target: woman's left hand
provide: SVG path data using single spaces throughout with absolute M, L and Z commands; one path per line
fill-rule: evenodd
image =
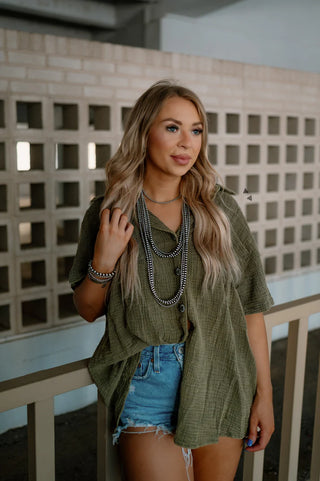
M 272 399 L 272 394 L 264 394 L 257 392 L 253 403 L 251 409 L 249 425 L 249 432 L 246 441 L 247 444 L 246 451 L 253 452 L 265 449 L 274 431 L 274 419 Z

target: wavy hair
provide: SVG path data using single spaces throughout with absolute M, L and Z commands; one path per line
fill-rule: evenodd
M 231 274 L 237 279 L 239 275 L 239 267 L 232 248 L 229 220 L 225 213 L 213 202 L 216 180 L 219 176 L 209 161 L 207 155 L 208 124 L 205 110 L 199 98 L 191 90 L 169 80 L 163 80 L 154 84 L 146 91 L 140 97 L 136 102 L 127 120 L 122 140 L 116 154 L 106 163 L 106 190 L 101 209 L 118 207 L 128 215 L 129 219 L 136 219 L 135 206 L 143 188 L 143 184 L 149 131 L 163 104 L 168 99 L 174 97 L 180 97 L 193 103 L 203 124 L 202 143 L 198 157 L 192 168 L 181 178 L 180 193 L 189 206 L 195 219 L 193 238 L 195 247 L 202 260 L 204 271 L 203 288 L 213 287 L 219 275 L 225 277 Z M 141 289 L 137 268 L 138 248 L 137 242 L 132 237 L 118 262 L 118 269 L 120 277 L 123 297 L 132 299 L 139 294 Z

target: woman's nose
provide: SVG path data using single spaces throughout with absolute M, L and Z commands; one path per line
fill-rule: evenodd
M 178 145 L 186 148 L 190 147 L 192 142 L 191 141 L 191 133 L 190 133 L 186 131 L 181 131 L 180 137 L 179 140 Z

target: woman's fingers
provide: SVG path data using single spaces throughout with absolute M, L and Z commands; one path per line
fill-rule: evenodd
M 128 220 L 128 216 L 123 213 L 121 209 L 117 207 L 111 211 L 108 209 L 104 209 L 101 215 L 100 226 L 95 245 L 94 258 L 95 264 L 101 268 L 100 272 L 104 272 L 107 269 L 113 268 L 124 251 L 133 233 L 134 227 Z M 97 267 L 96 270 L 100 271 Z

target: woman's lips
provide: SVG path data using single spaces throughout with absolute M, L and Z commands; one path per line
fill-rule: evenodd
M 187 165 L 192 157 L 185 155 L 173 155 L 171 156 L 177 164 L 182 165 Z

